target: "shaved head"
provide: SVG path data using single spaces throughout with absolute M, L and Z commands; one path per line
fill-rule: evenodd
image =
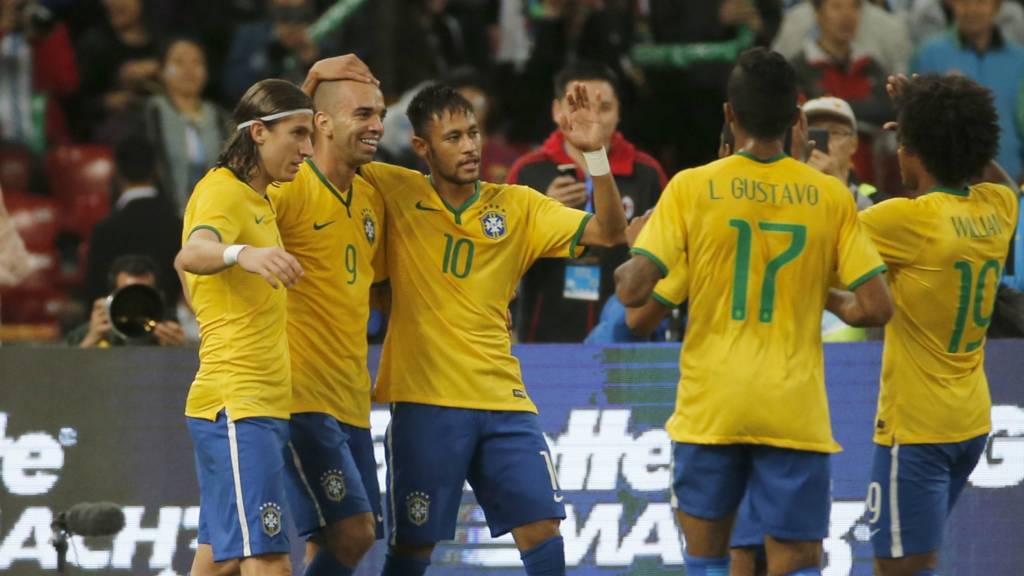
M 317 128 L 317 146 L 331 146 L 342 160 L 354 167 L 371 161 L 383 132 L 383 119 L 386 113 L 383 96 L 379 88 L 372 84 L 357 81 L 344 80 L 320 82 L 314 94 L 314 104 L 317 114 L 315 121 Z

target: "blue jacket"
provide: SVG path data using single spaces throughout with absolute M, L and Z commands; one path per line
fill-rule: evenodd
M 997 160 L 1012 177 L 1018 180 L 1021 176 L 1024 153 L 1022 135 L 1024 128 L 1024 48 L 1004 39 L 996 28 L 990 49 L 982 54 L 965 44 L 955 26 L 946 34 L 934 37 L 922 45 L 912 59 L 910 66 L 912 73 L 960 73 L 993 90 L 1001 130 L 1000 149 Z

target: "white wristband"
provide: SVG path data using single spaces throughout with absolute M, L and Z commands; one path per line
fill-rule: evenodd
M 611 172 L 606 151 L 603 146 L 600 150 L 588 152 L 583 152 L 583 155 L 589 175 L 593 177 L 606 175 Z
M 232 266 L 236 264 L 238 260 L 238 256 L 241 251 L 248 247 L 248 245 L 240 244 L 232 245 L 225 249 L 223 253 L 223 261 L 226 266 Z

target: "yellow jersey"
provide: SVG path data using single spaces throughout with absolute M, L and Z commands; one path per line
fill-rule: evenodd
M 688 274 L 688 269 L 685 260 L 680 259 L 674 267 L 670 269 L 668 275 L 658 281 L 653 290 L 651 297 L 666 307 L 671 308 L 678 308 L 685 302 L 688 296 L 689 281 Z
M 511 353 L 511 338 L 506 323 L 506 311 L 519 279 L 537 258 L 578 256 L 583 250 L 577 245 L 590 214 L 567 207 L 527 187 L 478 182 L 476 192 L 459 208 L 448 206 L 434 189 L 428 177 L 416 171 L 375 163 L 361 168 L 362 174 L 382 195 L 386 203 L 388 264 L 392 293 L 392 308 L 375 389 L 375 400 L 382 402 L 407 402 L 472 409 L 537 412 L 523 385 L 519 362 Z
M 874 440 L 880 445 L 959 442 L 990 432 L 990 397 L 984 369 L 984 342 L 1019 208 L 1015 193 L 997 184 L 978 184 L 967 190 L 938 189 L 914 199 L 898 198 L 885 201 L 861 213 L 861 221 L 889 267 L 896 313 L 886 326 L 880 390 Z
M 259 275 L 248 272 L 236 265 L 215 274 L 205 275 L 185 274 L 190 300 L 200 327 L 200 366 L 189 392 L 186 405 L 186 416 L 214 420 L 221 409 L 225 409 L 230 420 L 261 416 L 288 419 L 291 402 L 291 382 L 286 331 L 286 289 L 274 289 Z M 214 232 L 222 243 L 265 247 L 282 246 L 274 208 L 268 198 L 237 178 L 229 168 L 215 168 L 206 174 L 197 184 L 188 202 L 184 216 L 183 244 L 195 230 L 206 229 Z
M 369 428 L 371 386 L 367 363 L 366 329 L 370 311 L 370 285 L 386 277 L 383 244 L 383 201 L 371 185 L 357 175 L 348 190 L 340 191 L 321 173 L 311 158 L 307 159 L 292 182 L 269 186 L 268 193 L 277 211 L 277 219 L 285 249 L 298 259 L 305 272 L 300 282 L 289 290 L 287 328 L 292 370 L 292 413 L 322 412 L 353 426 Z
M 835 452 L 840 448 L 832 437 L 824 380 L 820 322 L 832 274 L 852 288 L 885 270 L 882 260 L 860 226 L 853 197 L 842 183 L 784 155 L 761 162 L 741 153 L 677 174 L 663 193 L 652 216 L 634 245 L 633 252 L 649 257 L 664 274 L 685 262 L 689 270 L 689 316 L 680 364 L 681 375 L 675 410 L 666 427 L 673 441 L 704 444 L 759 444 L 818 452 Z

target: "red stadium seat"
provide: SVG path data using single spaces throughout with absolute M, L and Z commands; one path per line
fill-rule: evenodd
M 2 144 L 0 148 L 0 186 L 5 190 L 29 190 L 31 184 L 34 159 L 32 153 L 24 146 L 13 144 Z
M 55 249 L 58 230 L 60 211 L 56 201 L 50 198 L 4 189 L 4 200 L 15 228 L 30 252 L 48 252 Z
M 96 145 L 69 145 L 58 147 L 49 153 L 47 162 L 50 188 L 54 196 L 62 206 L 64 219 L 62 228 L 75 233 L 83 239 L 88 239 L 95 224 L 110 212 L 110 191 L 114 168 L 111 151 L 108 147 Z

